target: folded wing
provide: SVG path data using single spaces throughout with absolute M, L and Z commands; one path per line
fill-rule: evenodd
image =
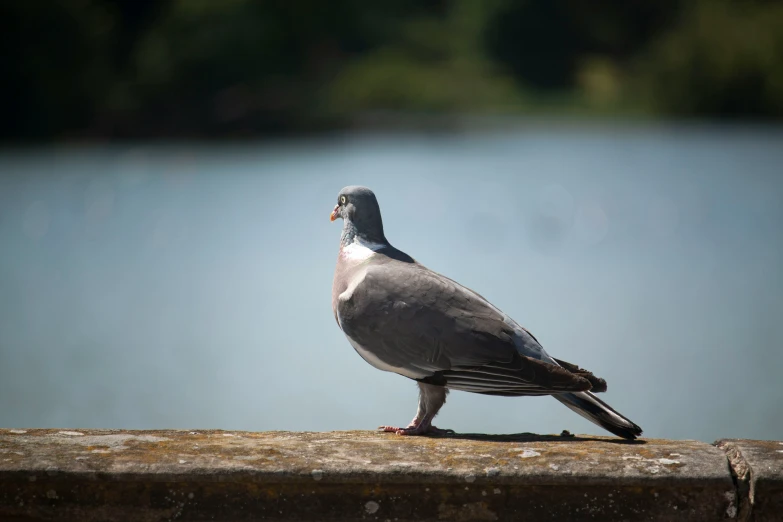
M 520 335 L 502 313 L 479 295 L 453 281 L 418 264 L 389 261 L 368 266 L 361 280 L 339 297 L 337 308 L 340 325 L 354 344 L 371 355 L 365 359 L 380 361 L 387 368 L 420 381 L 466 391 L 492 395 L 539 395 L 590 390 L 590 380 L 551 363 L 519 353 L 515 340 Z

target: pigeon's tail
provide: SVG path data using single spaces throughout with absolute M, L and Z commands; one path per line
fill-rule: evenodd
M 641 436 L 642 430 L 639 426 L 616 411 L 607 404 L 599 399 L 592 392 L 580 392 L 576 393 L 558 394 L 553 396 L 567 407 L 599 426 L 620 437 L 631 440 Z

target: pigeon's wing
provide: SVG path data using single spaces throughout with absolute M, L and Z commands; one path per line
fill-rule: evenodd
M 341 327 L 359 353 L 374 366 L 401 374 L 417 380 L 472 392 L 496 395 L 538 395 L 589 390 L 589 381 L 554 364 L 520 354 L 514 341 L 519 335 L 501 312 L 479 295 L 451 280 L 420 265 L 390 261 L 370 265 L 337 300 L 337 315 Z

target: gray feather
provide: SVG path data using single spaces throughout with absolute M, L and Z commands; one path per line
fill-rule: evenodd
M 402 369 L 403 375 L 417 375 L 423 382 L 472 391 L 504 392 L 515 395 L 527 395 L 590 390 L 588 381 L 561 368 L 551 360 L 533 339 L 525 339 L 525 331 L 511 324 L 505 315 L 479 295 L 457 283 L 415 262 L 407 263 L 392 258 L 379 251 L 366 266 L 349 271 L 361 281 L 346 280 L 345 286 L 350 292 L 335 300 L 337 320 L 347 336 L 389 367 Z M 535 357 L 525 356 L 520 350 L 532 353 Z

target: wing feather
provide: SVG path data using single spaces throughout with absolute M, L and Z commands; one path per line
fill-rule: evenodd
M 590 381 L 561 368 L 557 364 L 522 355 L 514 341 L 521 335 L 505 315 L 478 294 L 417 263 L 405 263 L 391 259 L 384 259 L 368 267 L 361 282 L 337 302 L 341 327 L 350 339 L 383 363 L 384 368 L 398 368 L 403 375 L 425 375 L 417 380 L 478 393 L 517 395 L 536 395 L 590 390 Z

